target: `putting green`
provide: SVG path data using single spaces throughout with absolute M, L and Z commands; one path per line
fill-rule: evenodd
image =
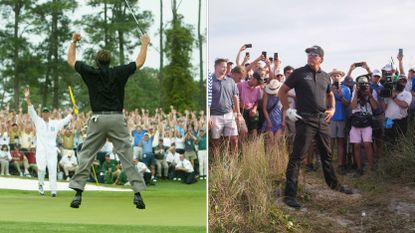
M 40 196 L 34 191 L 0 190 L 0 220 L 1 232 L 18 232 L 13 229 L 23 232 L 46 232 L 50 228 L 51 232 L 73 232 L 103 232 L 112 229 L 116 232 L 142 232 L 146 229 L 152 232 L 184 232 L 206 232 L 206 182 L 202 181 L 195 184 L 189 185 L 168 181 L 163 181 L 154 186 L 150 186 L 142 195 L 146 205 L 146 210 L 137 210 L 132 202 L 133 192 L 114 192 L 88 191 L 83 194 L 83 201 L 80 209 L 73 209 L 68 206 L 75 192 L 58 192 L 58 197 L 53 199 L 47 191 L 46 196 Z M 39 226 L 39 231 L 30 226 Z M 60 227 L 63 231 L 57 231 Z M 42 224 L 31 224 L 34 222 Z

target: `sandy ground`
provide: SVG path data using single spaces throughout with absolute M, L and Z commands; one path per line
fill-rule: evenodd
M 0 177 L 0 189 L 26 190 L 33 191 L 38 190 L 38 181 L 35 179 L 24 179 L 13 177 Z M 85 188 L 85 190 L 90 191 L 131 191 L 130 189 L 120 188 L 112 188 L 100 186 L 90 183 L 88 183 Z M 73 190 L 68 187 L 69 182 L 57 182 L 57 190 L 60 191 L 71 191 Z M 49 182 L 45 180 L 45 186 L 44 184 L 45 191 L 51 190 L 50 189 Z

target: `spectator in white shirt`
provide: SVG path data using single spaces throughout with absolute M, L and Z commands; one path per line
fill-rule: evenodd
M 405 135 L 407 130 L 408 124 L 408 109 L 410 105 L 412 100 L 412 96 L 410 92 L 404 89 L 407 83 L 406 75 L 400 75 L 396 84 L 395 90 L 393 90 L 392 97 L 385 99 L 386 108 L 385 112 L 386 126 L 385 132 L 386 140 L 394 144 L 397 138 L 398 140 L 399 135 Z M 392 126 L 387 122 L 393 122 Z
M 171 179 L 175 180 L 177 179 L 175 169 L 176 165 L 180 162 L 180 157 L 179 153 L 176 152 L 175 144 L 173 143 L 171 148 L 168 151 L 166 156 L 166 160 L 169 167 L 168 170 L 168 178 Z
M 9 171 L 9 163 L 12 159 L 10 152 L 8 150 L 8 145 L 4 144 L 1 147 L 0 155 L 1 173 L 2 177 L 4 175 L 10 176 Z
M 186 159 L 185 159 L 183 154 L 180 154 L 180 162 L 176 165 L 175 169 L 176 171 L 176 175 L 181 179 L 183 183 L 190 184 L 194 183 L 198 180 L 196 180 L 194 170 L 192 165 L 190 161 Z
M 78 166 L 77 159 L 76 157 L 69 153 L 62 157 L 59 163 L 62 168 L 63 168 L 67 181 L 71 180 L 70 179 L 69 174 L 70 171 L 74 171 L 76 170 Z

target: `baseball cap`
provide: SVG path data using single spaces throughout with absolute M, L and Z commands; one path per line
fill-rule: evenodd
M 382 73 L 377 69 L 374 69 L 372 73 L 372 76 L 377 76 L 382 77 Z
M 42 110 L 42 112 L 50 112 L 49 108 L 45 107 L 43 107 Z
M 381 69 L 383 70 L 389 72 L 387 71 L 392 71 L 393 69 L 392 65 L 391 64 L 387 64 Z
M 308 53 L 312 53 L 310 52 L 318 54 L 320 57 L 324 57 L 324 51 L 320 46 L 316 45 L 315 45 L 311 47 L 306 49 L 305 52 Z

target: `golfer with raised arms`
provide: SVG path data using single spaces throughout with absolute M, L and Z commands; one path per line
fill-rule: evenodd
M 145 183 L 142 177 L 135 168 L 133 161 L 131 142 L 126 121 L 123 114 L 124 94 L 125 86 L 129 77 L 137 70 L 141 68 L 145 61 L 149 44 L 149 37 L 145 34 L 141 36 L 141 46 L 140 51 L 135 61 L 125 65 L 110 67 L 111 57 L 111 53 L 106 50 L 100 50 L 96 55 L 95 61 L 97 67 L 90 66 L 80 61 L 76 61 L 76 44 L 81 38 L 80 33 L 73 33 L 71 43 L 68 50 L 68 64 L 80 74 L 88 89 L 91 107 L 93 113 L 88 123 L 87 137 L 80 152 L 79 159 L 79 167 L 68 186 L 77 192 L 70 205 L 73 208 L 79 208 L 81 201 L 81 196 L 90 173 L 91 166 L 95 158 L 96 154 L 102 147 L 108 138 L 113 143 L 129 181 L 135 194 L 133 201 L 137 208 L 141 209 L 145 209 L 145 205 L 141 196 L 140 192 L 146 188 Z

